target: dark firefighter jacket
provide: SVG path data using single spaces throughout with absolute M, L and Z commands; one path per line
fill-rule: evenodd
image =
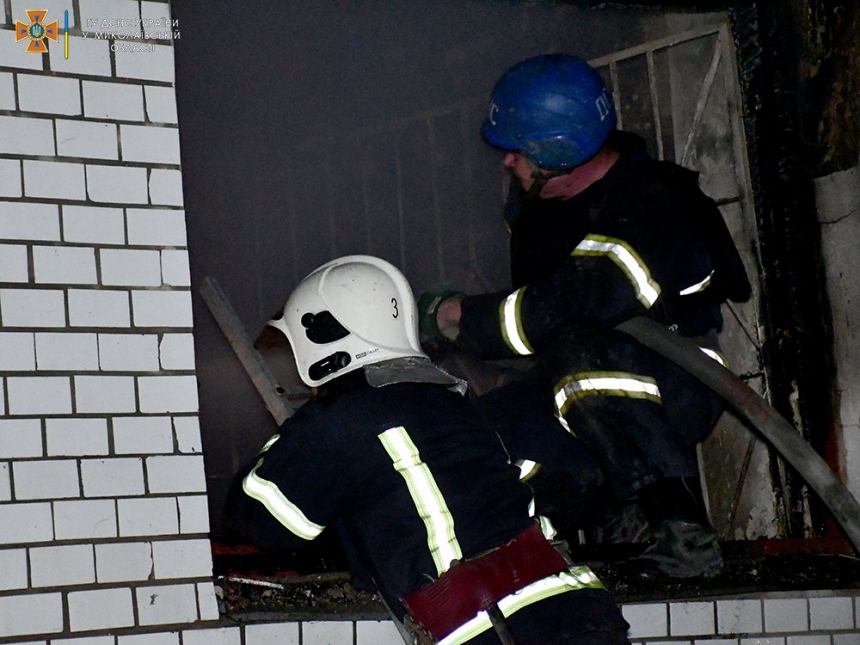
M 379 591 L 395 615 L 402 620 L 405 611 L 400 600 L 445 572 L 454 560 L 474 557 L 511 539 L 533 523 L 528 512 L 532 491 L 518 480 L 518 469 L 509 463 L 507 454 L 495 433 L 481 421 L 469 399 L 447 390 L 444 386 L 424 383 L 398 383 L 375 388 L 349 374 L 334 394 L 313 398 L 288 419 L 255 460 L 238 473 L 228 496 L 225 521 L 247 539 L 268 548 L 296 549 L 319 535 L 327 527 L 333 527 L 343 544 L 357 585 Z M 575 583 L 555 579 L 553 599 L 576 596 L 579 609 L 564 606 L 562 615 L 573 612 L 561 625 L 574 623 L 578 631 L 619 625 L 622 620 L 610 596 L 586 567 Z M 487 638 L 495 638 L 486 619 Z M 446 643 L 468 642 L 448 637 Z
M 698 189 L 697 174 L 670 162 L 659 162 L 648 157 L 641 137 L 616 131 L 609 142 L 622 154 L 605 176 L 570 200 L 535 199 L 509 220 L 512 282 L 514 289 L 464 298 L 458 346 L 488 359 L 537 354 L 560 333 L 580 327 L 611 328 L 635 315 L 649 314 L 674 327 L 683 335 L 696 337 L 721 328 L 720 303 L 727 299 L 745 301 L 751 289 L 739 257 L 715 203 Z

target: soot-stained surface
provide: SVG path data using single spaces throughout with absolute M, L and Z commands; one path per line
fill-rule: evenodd
M 590 566 L 619 603 L 748 595 L 754 596 L 772 592 L 860 589 L 860 557 L 847 549 L 826 545 L 828 553 L 782 553 L 780 548 L 757 548 L 747 543 L 724 543 L 725 566 L 721 574 L 711 579 L 667 580 L 643 582 L 636 579 L 630 571 L 629 560 L 642 547 L 626 546 L 573 549 L 576 559 Z M 287 620 L 332 618 L 351 619 L 385 619 L 388 615 L 386 608 L 374 594 L 355 588 L 340 553 L 329 549 L 305 554 L 298 558 L 292 553 L 266 554 L 224 550 L 219 554 L 216 547 L 215 567 L 217 584 L 220 590 L 222 611 L 226 617 L 240 622 L 275 618 Z

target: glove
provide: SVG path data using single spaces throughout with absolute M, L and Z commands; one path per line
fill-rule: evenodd
M 428 340 L 447 340 L 438 327 L 437 316 L 439 305 L 446 300 L 453 297 L 462 298 L 466 296 L 460 291 L 450 290 L 428 291 L 422 293 L 419 298 L 417 304 L 419 327 L 420 333 Z

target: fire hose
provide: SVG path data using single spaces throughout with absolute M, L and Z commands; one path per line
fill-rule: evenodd
M 695 343 L 671 331 L 656 321 L 641 316 L 621 323 L 617 328 L 635 338 L 639 342 L 667 358 L 701 381 L 723 399 L 729 409 L 752 426 L 766 441 L 774 447 L 789 465 L 795 469 L 826 505 L 856 550 L 860 553 L 860 504 L 823 459 L 789 422 L 742 380 L 722 365 L 708 357 Z
M 780 414 L 742 380 L 722 365 L 709 357 L 693 342 L 671 331 L 656 321 L 641 316 L 621 323 L 617 328 L 676 364 L 698 379 L 718 395 L 732 412 L 752 426 L 801 476 L 826 505 L 856 550 L 860 553 L 860 504 L 822 458 Z M 293 409 L 284 397 L 285 392 L 276 381 L 262 358 L 254 348 L 225 295 L 213 278 L 206 278 L 201 288 L 201 294 L 275 420 L 279 424 L 292 415 Z M 513 643 L 500 611 L 492 611 L 489 615 L 503 643 Z

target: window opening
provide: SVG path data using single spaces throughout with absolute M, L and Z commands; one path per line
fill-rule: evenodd
M 272 228 L 253 223 L 248 207 L 254 201 L 199 180 L 185 178 L 192 240 L 199 220 L 194 204 L 211 204 L 202 194 L 211 190 L 230 217 L 219 220 L 222 227 L 248 228 L 251 242 L 237 251 L 232 234 L 223 236 L 215 249 L 192 248 L 192 276 L 198 288 L 207 275 L 226 276 L 209 270 L 215 265 L 256 275 L 259 302 L 279 302 L 274 292 L 287 295 L 289 278 L 296 282 L 306 268 L 316 265 L 308 256 L 353 251 L 373 251 L 378 239 L 366 223 L 336 221 L 346 211 L 334 188 L 342 171 L 364 207 L 386 191 L 392 201 L 383 203 L 399 216 L 390 222 L 387 252 L 404 263 L 419 262 L 431 267 L 416 271 L 416 290 L 432 275 L 458 277 L 444 257 L 449 250 L 434 239 L 429 254 L 418 252 L 404 220 L 404 203 L 437 202 L 420 227 L 426 232 L 439 227 L 440 186 L 446 181 L 461 184 L 470 208 L 478 202 L 499 203 L 483 188 L 475 168 L 492 163 L 485 160 L 474 125 L 474 115 L 482 111 L 486 92 L 476 92 L 457 103 L 422 111 L 417 118 L 392 119 L 393 125 L 376 124 L 351 137 L 325 136 L 285 145 L 303 163 L 283 168 L 283 186 L 248 179 L 247 193 L 270 191 L 285 215 Z M 720 20 L 590 59 L 607 77 L 619 116 L 619 125 L 644 135 L 654 155 L 696 167 L 705 162 L 711 165 L 703 178 L 734 230 L 754 237 L 756 225 L 732 35 L 727 20 Z M 780 536 L 774 527 L 784 526 L 791 511 L 783 501 L 790 498 L 783 470 L 756 438 L 746 435 L 728 419 L 701 454 L 704 472 L 730 471 L 722 481 L 707 481 L 712 506 L 727 541 Z M 248 156 L 236 155 L 230 145 L 236 138 L 252 139 L 257 156 L 272 163 L 284 160 L 271 149 L 278 146 L 264 126 L 289 119 L 289 102 L 274 110 L 258 104 L 261 124 L 231 116 L 247 114 L 240 102 L 254 102 L 260 78 L 277 79 L 283 70 L 261 59 L 253 77 L 243 75 L 237 95 L 223 95 L 215 87 L 199 94 L 190 90 L 191 99 L 179 97 L 183 138 L 207 139 L 210 155 L 222 157 L 217 168 L 228 175 L 232 166 L 249 164 Z M 270 574 L 297 576 L 328 575 L 335 583 L 345 566 L 336 544 L 326 537 L 300 556 L 281 554 L 276 558 L 239 545 L 222 544 L 215 538 L 216 571 L 240 577 L 243 570 L 259 570 L 264 579 Z M 727 338 L 744 379 L 767 396 L 769 375 L 763 361 L 758 291 L 749 305 L 727 312 Z M 504 262 L 495 274 L 486 265 L 505 250 L 488 228 L 498 226 L 498 213 L 492 212 L 490 221 L 468 220 L 462 227 L 469 232 L 468 249 L 454 249 L 452 257 L 468 257 L 469 281 L 485 290 L 504 274 Z M 426 164 L 433 181 L 418 195 L 408 195 L 404 186 L 415 177 L 408 165 L 411 156 L 451 153 L 432 149 L 434 142 L 453 133 L 466 164 L 456 175 L 443 165 Z M 845 542 L 828 536 L 815 541 L 784 540 L 764 545 L 739 544 L 736 548 L 768 557 L 781 549 L 801 553 L 807 546 L 831 553 L 845 553 Z M 242 369 L 226 361 L 217 366 L 223 384 L 207 396 L 217 398 L 230 389 L 235 400 L 255 400 Z M 233 130 L 227 138 L 192 123 L 206 103 L 218 104 L 216 112 Z M 180 94 L 194 72 L 193 59 L 177 52 L 178 90 Z M 260 308 L 243 300 L 237 307 L 240 318 L 258 323 L 266 319 Z M 229 419 L 245 429 L 266 415 L 262 411 L 241 410 Z M 738 529 L 740 520 L 749 516 L 750 508 L 769 508 L 757 526 Z M 325 230 L 310 226 L 312 206 L 316 204 L 330 221 Z M 235 452 L 214 463 L 218 476 L 237 465 Z M 343 230 L 365 226 L 362 241 L 344 242 Z M 210 177 L 206 168 L 184 158 L 185 173 Z M 195 331 L 210 324 L 199 302 L 195 304 Z M 230 55 L 209 44 L 202 53 L 218 61 Z M 351 174 L 341 165 L 347 157 L 359 160 L 360 171 Z M 289 243 L 273 251 L 267 241 L 277 234 Z M 391 159 L 393 171 L 366 162 Z M 310 200 L 294 187 L 320 189 Z M 203 252 L 218 258 L 217 263 L 198 261 Z M 590 544 L 583 546 L 583 558 L 597 555 Z M 318 239 L 325 239 L 322 250 L 307 251 Z M 295 62 L 299 75 L 307 64 L 298 55 Z M 727 137 L 731 145 L 714 147 L 715 140 Z M 232 282 L 231 293 L 243 292 L 242 283 Z M 212 351 L 197 339 L 199 355 Z M 289 393 L 297 404 L 305 394 L 297 391 Z M 758 270 L 756 258 L 749 258 L 747 269 Z M 282 280 L 271 275 L 289 265 Z M 323 101 L 325 90 L 307 102 Z M 744 498 L 752 490 L 759 491 L 759 498 Z M 599 574 L 612 580 L 614 568 Z M 183 2 L 176 2 L 175 12 L 181 16 Z M 275 255 L 292 255 L 291 260 L 276 259 Z M 347 151 L 340 156 L 333 154 L 340 146 Z M 480 244 L 497 244 L 490 251 Z M 627 15 L 642 17 L 630 8 Z M 452 51 L 452 60 L 463 53 Z

